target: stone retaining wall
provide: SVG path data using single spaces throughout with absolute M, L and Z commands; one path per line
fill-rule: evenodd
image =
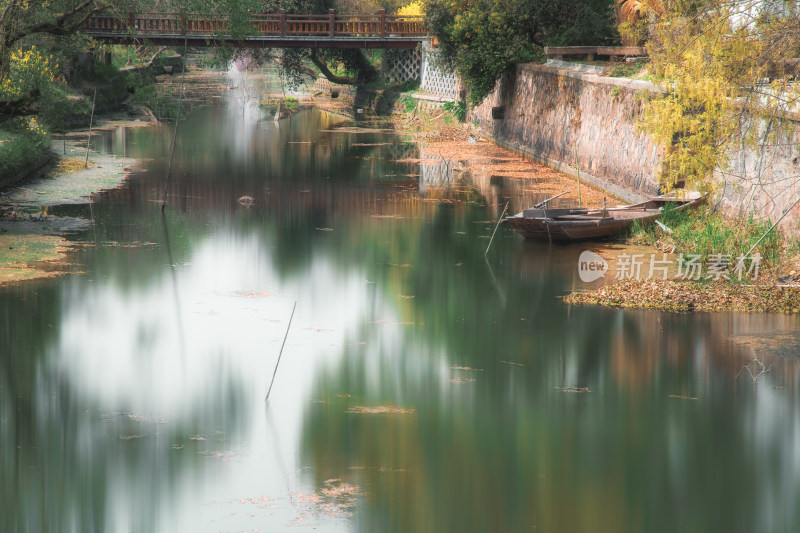
M 534 157 L 573 175 L 579 169 L 582 178 L 633 202 L 657 191 L 662 149 L 636 126 L 643 111 L 642 91 L 657 93 L 658 89 L 648 82 L 606 77 L 562 68 L 530 64 L 521 64 L 500 80 L 494 92 L 479 106 L 470 111 L 469 120 L 477 122 L 482 132 L 502 144 Z M 723 192 L 716 198 L 720 206 L 731 214 L 751 214 L 776 219 L 800 196 L 800 126 L 790 121 L 795 130 L 782 135 L 772 148 L 760 152 L 747 148 L 730 153 L 731 171 L 716 170 L 715 177 Z M 504 119 L 493 119 L 493 109 L 503 112 Z M 788 217 L 796 219 L 800 214 L 799 206 Z M 767 131 L 767 124 L 758 124 L 762 130 Z
M 530 64 L 520 64 L 513 73 L 506 74 L 498 83 L 496 90 L 479 106 L 472 110 L 469 119 L 477 121 L 482 131 L 499 142 L 573 174 L 580 168 L 582 178 L 601 186 L 624 198 L 637 200 L 656 192 L 658 187 L 656 176 L 660 164 L 659 149 L 646 135 L 637 129 L 636 121 L 641 112 L 641 103 L 635 92 L 644 88 L 640 82 L 598 76 Z M 492 119 L 492 108 L 502 108 L 504 119 Z

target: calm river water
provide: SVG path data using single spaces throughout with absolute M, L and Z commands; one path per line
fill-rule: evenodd
M 277 123 L 232 101 L 196 113 L 180 127 L 166 212 L 160 213 L 161 187 L 169 156 L 170 128 L 119 129 L 98 137 L 95 147 L 145 160 L 122 188 L 98 196 L 94 205 L 58 207 L 54 214 L 94 217 L 95 228 L 70 237 L 84 244 L 69 254 L 77 274 L 0 288 L 0 532 L 235 532 L 300 530 L 385 532 L 549 531 L 796 531 L 800 525 L 800 413 L 797 321 L 783 316 L 667 313 L 567 307 L 556 298 L 578 286 L 577 257 L 585 247 L 528 243 L 501 227 L 486 260 L 484 252 L 501 207 L 518 186 L 498 178 L 478 186 L 467 174 L 455 181 L 439 168 L 395 161 L 418 157 L 418 148 L 390 132 L 337 130 L 341 119 L 312 110 Z M 269 401 L 264 399 L 295 302 L 296 309 Z M 236 203 L 243 194 L 255 198 L 251 208 Z

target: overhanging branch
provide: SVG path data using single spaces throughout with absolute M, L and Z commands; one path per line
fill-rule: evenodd
M 316 49 L 312 49 L 310 55 L 310 59 L 313 63 L 327 79 L 333 83 L 344 85 L 357 85 L 358 79 L 353 77 L 339 76 L 331 72 L 326 63 L 318 58 L 316 53 Z

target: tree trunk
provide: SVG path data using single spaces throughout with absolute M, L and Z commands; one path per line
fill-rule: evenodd
M 319 59 L 316 54 L 316 49 L 311 50 L 310 58 L 312 62 L 328 80 L 334 83 L 342 85 L 357 85 L 359 79 L 352 77 L 338 76 L 331 72 L 325 62 Z

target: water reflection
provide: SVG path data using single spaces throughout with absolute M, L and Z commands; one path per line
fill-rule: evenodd
M 483 253 L 503 202 L 525 188 L 520 180 L 495 180 L 392 160 L 411 159 L 414 146 L 386 133 L 339 130 L 339 119 L 317 112 L 301 112 L 278 124 L 234 101 L 193 115 L 181 130 L 166 213 L 158 209 L 169 149 L 169 127 L 111 132 L 96 145 L 150 159 L 125 187 L 104 194 L 92 208 L 96 228 L 75 238 L 88 244 L 72 256 L 85 275 L 0 288 L 0 531 L 273 531 L 307 525 L 325 530 L 404 531 L 492 530 L 598 531 L 787 530 L 797 523 L 798 469 L 796 319 L 779 316 L 681 314 L 564 307 L 556 298 L 579 284 L 575 267 L 582 247 L 522 243 L 510 232 L 498 232 L 488 262 Z M 262 402 L 294 301 L 299 303 L 270 402 Z M 754 381 L 740 370 L 756 356 L 770 369 Z M 58 213 L 87 216 L 87 206 L 64 206 Z M 248 209 L 235 201 L 245 193 L 256 200 Z

